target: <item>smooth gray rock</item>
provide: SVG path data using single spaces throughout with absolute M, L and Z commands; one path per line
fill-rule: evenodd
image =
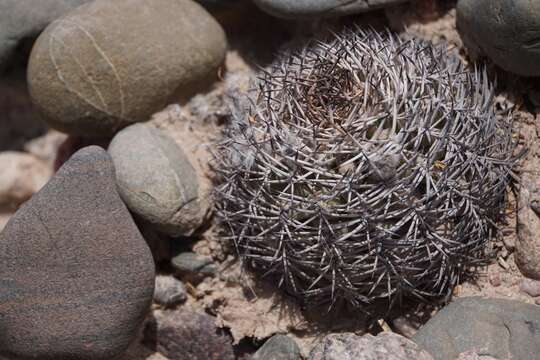
M 179 280 L 172 276 L 156 275 L 154 297 L 154 301 L 157 303 L 167 307 L 174 306 L 182 303 L 187 300 L 187 295 L 185 287 L 183 283 Z
M 348 333 L 332 334 L 325 337 L 310 353 L 308 360 L 341 360 L 345 359 L 366 360 L 433 360 L 432 356 L 413 342 L 399 335 L 392 333 L 384 332 L 375 337 L 369 334 L 362 336 L 358 336 L 352 333 Z
M 224 31 L 214 18 L 202 7 L 191 0 L 96 0 L 80 7 L 50 24 L 37 40 L 31 53 L 28 70 L 29 90 L 33 101 L 49 125 L 64 132 L 87 137 L 109 136 L 132 123 L 147 121 L 152 114 L 162 109 L 179 94 L 187 95 L 217 74 L 217 70 L 224 60 L 227 44 Z
M 89 0 L 0 0 L 0 70 L 6 64 L 15 49 L 22 40 L 26 38 L 37 36 L 49 23 L 78 6 L 91 1 Z
M 284 335 L 275 335 L 268 339 L 264 344 L 253 356 L 252 360 L 302 360 L 301 352 L 296 342 L 289 337 Z
M 199 255 L 192 252 L 184 252 L 172 258 L 171 264 L 175 270 L 184 275 L 199 276 L 201 277 L 214 275 L 217 270 L 217 268 L 213 261 L 210 257 L 204 256 Z
M 114 358 L 124 352 L 134 338 L 150 307 L 154 286 L 154 263 L 149 249 L 116 191 L 114 168 L 109 156 L 103 149 L 93 146 L 78 151 L 71 158 L 46 185 L 17 211 L 0 235 L 0 354 L 15 359 L 93 360 Z
M 199 184 L 196 172 L 181 148 L 176 144 L 174 140 L 161 131 L 151 126 L 143 124 L 135 124 L 119 132 L 113 139 L 109 147 L 109 152 L 115 164 L 119 191 L 122 198 L 126 203 L 129 209 L 160 231 L 172 236 L 191 235 L 201 224 L 204 220 L 206 213 L 199 197 Z
M 365 12 L 393 5 L 404 2 L 409 0 L 254 0 L 255 4 L 268 13 L 277 17 L 286 18 L 299 18 L 322 17 L 342 16 L 357 13 Z
M 519 75 L 530 76 L 540 76 L 540 1 L 530 0 L 459 0 L 457 6 L 457 27 L 464 42 L 473 57 L 486 56 L 503 69 Z
M 482 355 L 489 356 L 499 359 L 528 360 L 537 358 L 540 353 L 540 309 L 536 306 L 515 301 L 500 299 L 488 299 L 477 297 L 468 297 L 455 300 L 445 307 L 423 326 L 413 338 L 415 342 L 429 351 L 436 360 L 455 360 L 461 353 L 472 350 L 476 351 Z

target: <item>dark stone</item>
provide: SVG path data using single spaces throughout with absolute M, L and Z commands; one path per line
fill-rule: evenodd
M 430 352 L 436 360 L 454 360 L 460 353 L 471 350 L 481 351 L 481 355 L 490 356 L 499 359 L 528 360 L 537 358 L 540 353 L 540 312 L 539 307 L 515 301 L 500 299 L 486 299 L 478 297 L 468 297 L 455 300 L 437 314 L 421 328 L 412 339 Z
M 21 359 L 110 359 L 122 353 L 133 339 L 150 306 L 154 287 L 154 264 L 149 250 L 117 192 L 113 165 L 107 153 L 99 147 L 87 147 L 76 153 L 42 189 L 20 208 L 0 235 L 0 355 Z
M 198 313 L 191 310 L 181 308 L 180 310 L 170 311 L 155 311 L 153 320 L 149 322 L 145 330 L 145 341 L 149 347 L 157 351 L 165 356 L 170 360 L 235 360 L 231 337 L 216 327 L 214 318 L 204 313 Z
M 181 275 L 183 275 L 198 278 L 214 275 L 217 270 L 217 268 L 210 257 L 202 256 L 192 252 L 185 252 L 176 256 L 171 260 L 171 264 L 176 271 Z
M 528 0 L 459 0 L 457 6 L 457 27 L 464 42 L 473 57 L 486 56 L 499 66 L 506 70 L 520 75 L 531 76 L 540 76 L 540 2 Z
M 264 344 L 253 356 L 252 360 L 301 360 L 301 353 L 300 349 L 294 340 L 287 336 L 283 335 L 275 335 L 267 341 Z

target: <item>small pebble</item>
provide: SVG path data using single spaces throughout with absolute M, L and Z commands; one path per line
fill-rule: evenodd
M 175 270 L 176 270 L 182 275 L 186 275 L 189 277 L 199 278 L 207 276 L 211 276 L 215 274 L 217 270 L 216 266 L 213 262 L 212 258 L 205 256 L 199 255 L 192 252 L 186 252 L 180 254 L 176 256 L 171 260 L 171 264 Z
M 504 236 L 502 240 L 505 247 L 509 252 L 513 252 L 515 249 L 515 238 L 511 236 Z
M 187 295 L 186 290 L 182 282 L 172 276 L 167 276 L 159 275 L 156 276 L 154 296 L 154 301 L 159 304 L 168 307 L 176 305 L 183 303 L 187 300 Z
M 268 339 L 264 344 L 253 356 L 252 360 L 301 360 L 301 352 L 296 342 L 289 337 L 284 335 L 275 335 Z
M 530 206 L 533 211 L 538 215 L 540 215 L 540 201 L 536 200 L 532 200 L 530 203 Z
M 501 281 L 500 274 L 498 273 L 494 273 L 489 276 L 489 278 L 490 284 L 495 287 L 499 287 L 501 285 Z
M 404 316 L 400 316 L 392 320 L 391 323 L 396 333 L 397 333 L 409 339 L 413 337 L 418 330 L 419 325 L 412 320 Z
M 524 292 L 532 297 L 536 297 L 540 296 L 540 281 L 534 280 L 528 278 L 524 278 L 521 283 L 520 286 L 520 291 Z

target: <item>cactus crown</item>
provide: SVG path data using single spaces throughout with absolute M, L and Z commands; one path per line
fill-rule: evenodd
M 226 238 L 233 241 L 241 258 L 255 270 L 274 277 L 283 289 L 310 304 L 345 302 L 366 309 L 381 299 L 393 304 L 404 296 L 422 299 L 446 298 L 467 270 L 485 259 L 486 250 L 496 222 L 504 210 L 506 189 L 514 162 L 511 120 L 507 117 L 496 116 L 493 107 L 493 91 L 485 72 L 468 71 L 457 57 L 448 54 L 447 50 L 416 39 L 404 41 L 389 33 L 350 29 L 334 36 L 331 41 L 313 43 L 300 50 L 283 54 L 280 60 L 261 72 L 248 106 L 238 109 L 221 142 L 216 160 L 222 183 L 216 190 L 217 210 Z

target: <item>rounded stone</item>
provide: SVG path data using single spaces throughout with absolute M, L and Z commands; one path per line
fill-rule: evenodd
M 225 35 L 220 25 L 199 5 L 190 0 L 97 0 L 80 7 L 50 24 L 38 39 L 32 51 L 28 72 L 29 89 L 33 101 L 51 126 L 65 132 L 83 136 L 101 136 L 110 135 L 129 124 L 148 120 L 151 114 L 163 108 L 176 93 L 188 91 L 213 74 L 224 60 L 226 49 Z
M 301 350 L 295 341 L 286 335 L 282 335 L 278 334 L 273 336 L 253 355 L 252 360 L 302 360 Z
M 0 356 L 21 359 L 110 359 L 121 354 L 135 337 L 149 309 L 154 289 L 154 265 L 151 253 L 116 191 L 113 165 L 107 153 L 99 147 L 87 147 L 76 153 L 43 188 L 18 210 L 0 235 Z
M 115 165 L 119 192 L 129 209 L 158 230 L 172 236 L 189 236 L 201 225 L 205 218 L 207 210 L 200 198 L 198 175 L 187 157 L 174 140 L 161 131 L 151 126 L 144 124 L 135 124 L 119 132 L 113 139 L 109 147 L 109 151 Z
M 217 271 L 217 267 L 214 263 L 211 257 L 205 256 L 200 255 L 192 252 L 185 252 L 179 254 L 171 259 L 171 265 L 179 274 L 197 278 L 198 277 L 213 276 Z
M 0 0 L 0 70 L 9 62 L 9 60 L 12 54 L 20 43 L 25 39 L 35 36 L 47 26 L 52 21 L 69 11 L 82 4 L 89 2 L 91 0 L 48 0 L 44 1 L 26 0 Z
M 308 360 L 336 360 L 340 359 L 391 360 L 433 360 L 432 356 L 413 342 L 397 334 L 390 332 L 384 332 L 376 336 L 369 334 L 361 336 L 351 333 L 339 333 L 327 335 L 311 350 Z
M 525 360 L 536 359 L 540 351 L 540 312 L 537 306 L 515 301 L 503 299 L 490 299 L 478 297 L 465 297 L 454 301 L 440 311 L 421 328 L 413 338 L 415 342 L 430 352 L 436 360 L 454 360 L 463 352 L 474 350 L 481 351 L 482 356 L 503 359 Z
M 486 56 L 503 69 L 519 75 L 530 76 L 540 76 L 540 2 L 531 0 L 460 0 L 457 5 L 457 27 L 464 43 L 473 57 Z
M 255 4 L 268 13 L 277 17 L 284 18 L 297 18 L 324 17 L 341 16 L 370 11 L 404 2 L 408 0 L 315 0 L 254 0 Z
M 158 275 L 156 278 L 155 282 L 154 301 L 159 304 L 168 307 L 174 306 L 184 302 L 187 300 L 187 295 L 186 290 L 184 285 L 181 281 L 177 279 L 172 276 Z

